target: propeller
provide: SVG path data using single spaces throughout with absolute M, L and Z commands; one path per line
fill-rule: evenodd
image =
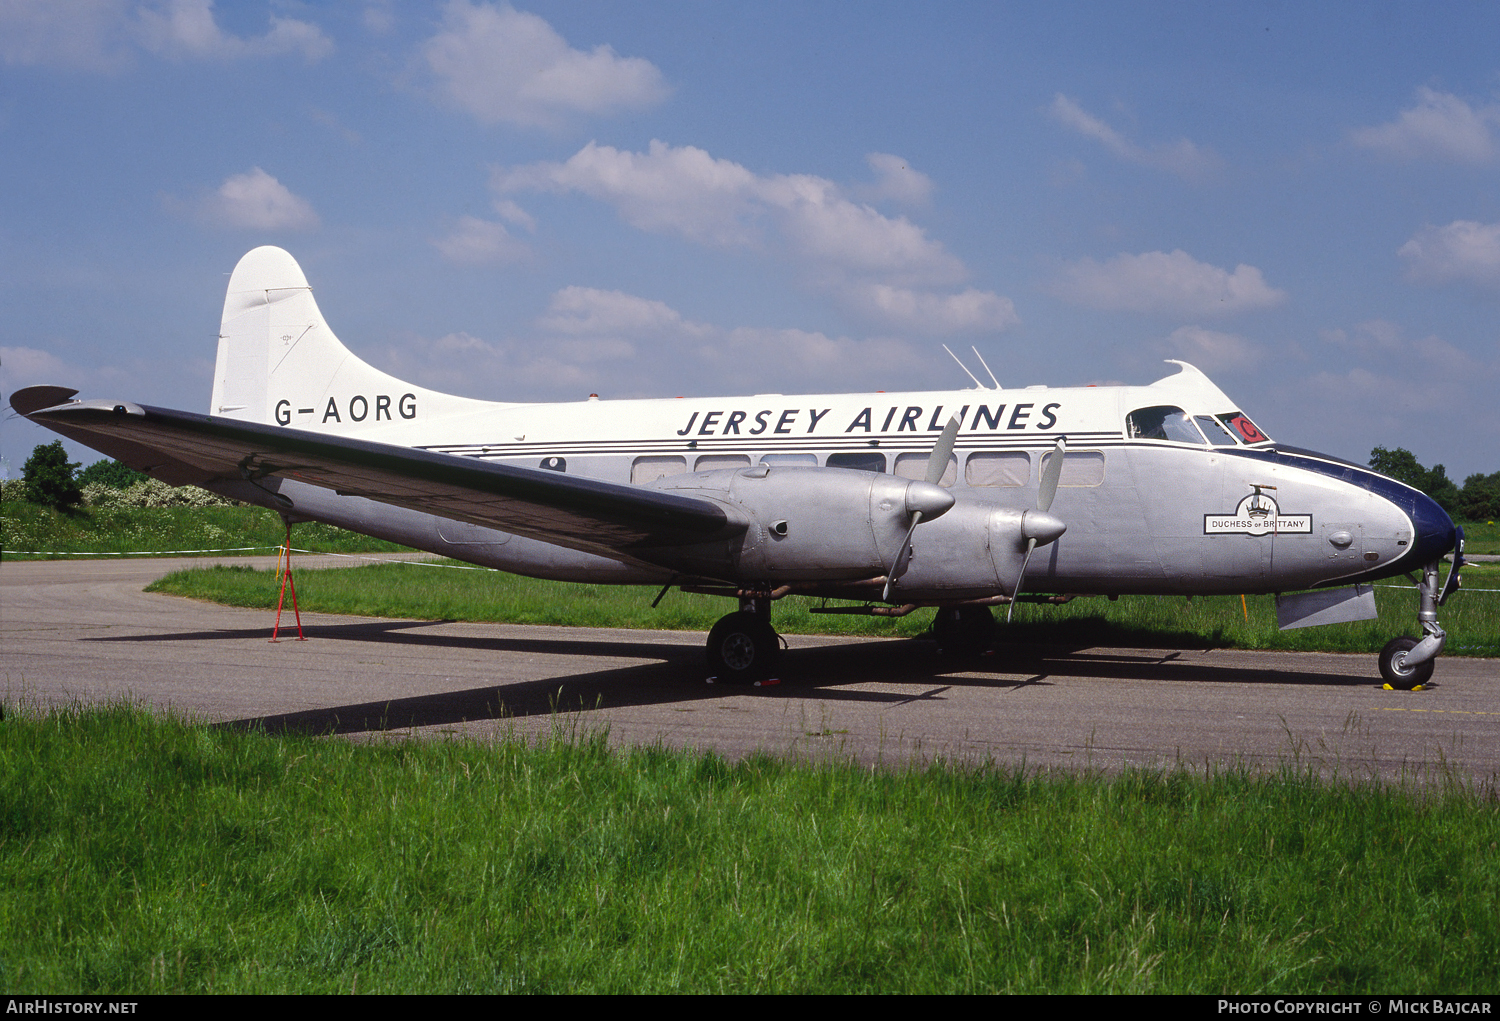
M 951 493 L 938 486 L 947 468 L 961 423 L 959 416 L 952 416 L 945 426 L 929 456 L 924 484 L 914 482 L 907 487 L 906 508 L 911 515 L 911 525 L 888 572 L 881 601 L 889 601 L 894 581 L 899 571 L 909 557 L 912 536 L 918 524 L 923 520 L 938 517 L 954 504 L 954 499 Z
M 1043 471 L 1039 487 L 1037 510 L 1023 513 L 1021 534 L 1027 541 L 1025 556 L 1012 593 L 1012 599 L 1006 616 L 1007 624 L 1011 620 L 1016 602 L 1019 597 L 1029 561 L 1035 547 L 1056 541 L 1066 530 L 1067 525 L 1049 513 L 1057 490 L 1066 451 L 1066 437 L 1059 437 L 1052 455 Z

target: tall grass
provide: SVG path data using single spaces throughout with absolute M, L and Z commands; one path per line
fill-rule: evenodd
M 26 993 L 279 992 L 1493 992 L 1500 975 L 1500 805 L 1494 792 L 1448 782 L 1432 787 L 1320 781 L 1289 764 L 1274 773 L 1132 771 L 1115 778 L 988 767 L 864 768 L 662 750 L 609 751 L 604 734 L 580 732 L 564 718 L 550 740 L 404 742 L 375 745 L 194 726 L 121 707 L 9 712 L 0 728 L 0 985 Z

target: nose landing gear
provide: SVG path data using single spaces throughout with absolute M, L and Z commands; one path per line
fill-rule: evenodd
M 1439 561 L 1427 563 L 1417 584 L 1419 596 L 1419 619 L 1423 634 L 1421 640 L 1403 636 L 1392 640 L 1382 650 L 1379 657 L 1380 672 L 1388 687 L 1397 690 L 1412 690 L 1426 683 L 1433 673 L 1435 659 L 1445 645 L 1446 633 L 1438 622 L 1436 612 L 1459 587 L 1459 571 L 1463 564 L 1463 531 L 1458 528 L 1454 550 L 1454 560 L 1445 584 L 1439 585 Z

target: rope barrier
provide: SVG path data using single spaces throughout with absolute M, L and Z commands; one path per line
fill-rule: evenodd
M 5 550 L 4 553 L 23 555 L 46 556 L 153 556 L 161 555 L 224 553 L 282 549 L 281 545 L 222 549 L 174 550 L 164 551 L 75 552 L 55 551 L 31 551 Z

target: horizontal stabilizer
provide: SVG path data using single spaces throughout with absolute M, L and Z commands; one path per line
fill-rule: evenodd
M 35 411 L 61 404 L 75 396 L 79 392 L 71 388 L 43 385 L 25 387 L 12 393 L 10 403 L 14 410 L 23 415 L 28 415 Z

